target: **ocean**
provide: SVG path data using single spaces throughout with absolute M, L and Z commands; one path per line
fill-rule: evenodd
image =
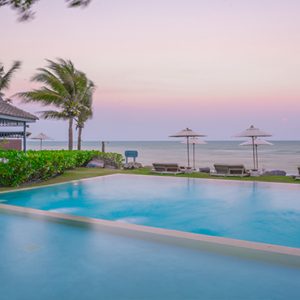
M 124 155 L 124 150 L 138 150 L 138 156 L 137 161 L 145 165 L 152 165 L 153 162 L 174 162 L 183 165 L 187 165 L 186 150 L 186 145 L 181 143 L 178 139 L 178 141 L 116 141 L 106 142 L 106 151 L 120 153 Z M 251 147 L 239 146 L 242 141 L 208 141 L 207 144 L 195 146 L 195 164 L 197 168 L 202 167 L 208 167 L 212 168 L 214 163 L 224 163 L 243 164 L 248 168 L 252 168 L 252 152 Z M 258 152 L 259 154 L 259 167 L 266 170 L 284 170 L 289 174 L 296 174 L 298 165 L 300 167 L 300 141 L 270 141 L 275 145 L 271 146 L 259 146 Z M 43 149 L 67 149 L 67 141 L 43 141 Z M 87 141 L 83 143 L 82 149 L 88 149 L 101 150 L 101 142 L 97 141 Z M 28 141 L 28 149 L 39 149 L 39 141 Z

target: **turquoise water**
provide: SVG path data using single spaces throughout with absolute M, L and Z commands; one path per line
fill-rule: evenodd
M 138 161 L 145 165 L 152 165 L 153 162 L 173 162 L 182 164 L 186 164 L 186 146 L 179 140 L 173 141 L 117 141 L 107 142 L 106 151 L 117 152 L 123 154 L 125 150 L 138 150 L 139 154 Z M 251 148 L 239 146 L 241 142 L 234 139 L 229 141 L 210 141 L 205 145 L 196 145 L 196 167 L 213 167 L 213 163 L 229 163 L 244 164 L 248 168 L 252 168 L 252 155 Z M 274 146 L 263 146 L 259 147 L 259 167 L 268 170 L 279 169 L 287 171 L 290 174 L 296 174 L 298 164 L 300 167 L 300 141 L 274 141 Z M 46 149 L 67 149 L 67 142 L 45 141 L 44 144 Z M 83 149 L 101 149 L 100 141 L 87 141 L 83 143 Z M 39 142 L 33 141 L 29 141 L 29 148 L 34 149 L 39 149 Z
M 47 300 L 60 299 L 85 300 L 112 299 L 133 300 L 154 299 L 163 300 L 170 299 L 174 300 L 179 299 L 190 300 L 201 299 L 216 300 L 237 299 L 250 300 L 277 299 L 288 300 L 299 299 L 300 287 L 300 269 L 258 261 L 220 255 L 192 249 L 110 234 L 87 228 L 73 226 L 0 213 L 0 283 L 1 300 Z
M 224 237 L 289 246 L 300 248 L 300 185 L 277 184 L 194 179 L 128 175 L 112 175 L 89 180 L 23 191 L 1 194 L 0 199 L 2 203 L 35 208 L 45 210 L 130 223 Z

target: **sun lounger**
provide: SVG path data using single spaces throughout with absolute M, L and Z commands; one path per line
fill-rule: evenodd
M 243 165 L 235 165 L 219 164 L 215 164 L 214 167 L 216 172 L 215 173 L 211 173 L 211 175 L 218 176 L 226 176 L 239 177 L 243 177 L 250 176 L 250 174 Z
M 165 174 L 178 174 L 183 173 L 187 170 L 186 169 L 185 167 L 180 167 L 178 164 L 174 163 L 153 163 L 153 167 L 152 171 L 156 173 Z

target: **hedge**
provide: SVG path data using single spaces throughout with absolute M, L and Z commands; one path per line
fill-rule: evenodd
M 117 167 L 121 166 L 123 159 L 121 154 L 113 153 L 103 153 L 99 151 L 82 151 L 54 150 L 32 151 L 23 152 L 19 151 L 10 150 L 6 151 L 0 151 L 0 186 L 16 186 L 28 182 L 45 180 L 54 176 L 64 173 L 65 170 L 74 168 L 84 166 L 92 159 L 96 157 L 103 160 L 107 163 Z

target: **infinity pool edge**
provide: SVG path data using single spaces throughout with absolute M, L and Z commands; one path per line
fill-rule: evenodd
M 65 181 L 64 182 L 52 183 L 47 184 L 47 183 L 37 186 L 33 186 L 17 188 L 12 190 L 0 191 L 0 195 L 8 193 L 19 192 L 29 190 L 42 188 L 55 186 L 84 181 L 95 180 L 101 178 L 107 177 L 122 176 L 129 176 L 150 177 L 168 179 L 172 178 L 175 179 L 190 179 L 202 181 L 214 181 L 226 183 L 238 183 L 245 184 L 250 183 L 265 184 L 278 185 L 295 187 L 299 188 L 300 184 L 298 183 L 273 182 L 264 181 L 248 180 L 238 180 L 230 178 L 226 179 L 222 178 L 203 178 L 193 177 L 171 176 L 165 175 L 163 176 L 151 174 L 149 175 L 140 174 L 120 173 L 115 173 L 113 174 L 109 174 L 90 177 L 84 178 Z
M 224 255 L 237 256 L 242 258 L 258 260 L 300 268 L 300 248 L 296 248 L 271 244 L 254 242 L 242 240 L 199 234 L 175 230 L 165 229 L 148 226 L 132 224 L 126 224 L 115 221 L 78 216 L 36 209 L 4 204 L 0 204 L 0 213 L 15 214 L 52 221 L 87 227 L 118 235 L 122 235 L 164 243 L 218 253 Z

